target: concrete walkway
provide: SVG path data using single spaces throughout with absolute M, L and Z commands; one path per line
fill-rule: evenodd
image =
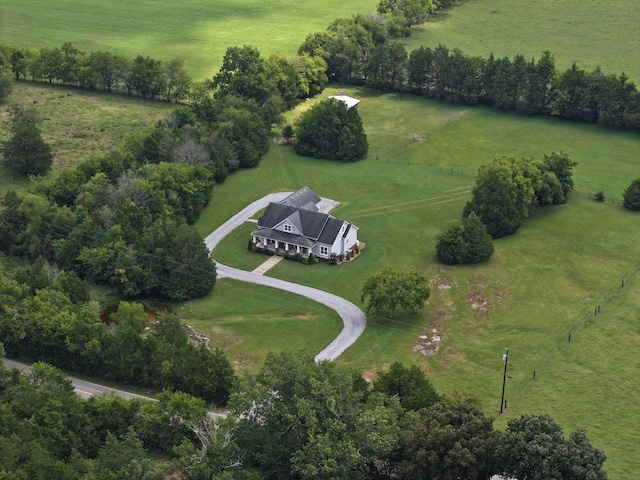
M 284 258 L 283 256 L 273 255 L 264 262 L 259 266 L 255 268 L 252 272 L 257 274 L 262 275 L 276 265 L 281 262 Z
M 226 266 L 217 262 L 217 272 L 218 278 L 229 278 L 276 288 L 307 297 L 334 309 L 343 319 L 343 329 L 337 337 L 323 350 L 315 358 L 316 362 L 335 359 L 357 340 L 364 331 L 366 324 L 366 316 L 362 310 L 352 303 L 336 295 L 313 288 Z M 270 194 L 254 202 L 236 214 L 205 238 L 205 244 L 211 253 L 221 240 L 261 209 L 266 207 L 271 202 L 278 202 L 282 200 L 293 192 L 280 192 L 278 193 Z M 335 207 L 338 203 L 330 199 L 323 198 L 321 202 L 321 209 L 328 211 Z

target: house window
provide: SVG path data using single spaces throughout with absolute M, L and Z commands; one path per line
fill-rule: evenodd
M 326 246 L 320 246 L 320 255 L 328 256 L 328 247 Z
M 289 224 L 284 224 L 284 231 L 290 233 L 292 232 L 292 226 Z

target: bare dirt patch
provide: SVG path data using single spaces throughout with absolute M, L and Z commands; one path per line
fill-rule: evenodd
M 483 298 L 479 293 L 473 292 L 466 296 L 472 309 L 476 311 L 481 314 L 489 312 L 491 307 L 488 301 Z

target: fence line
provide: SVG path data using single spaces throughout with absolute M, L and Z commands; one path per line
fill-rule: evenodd
M 595 193 L 588 193 L 576 191 L 575 190 L 571 192 L 568 195 L 583 198 L 590 199 L 604 203 L 609 203 L 621 205 L 623 204 L 623 198 L 619 197 L 609 196 L 611 197 L 603 196 L 600 200 Z
M 584 306 L 577 316 L 579 320 L 572 329 L 567 332 L 567 336 L 560 339 L 553 350 L 542 360 L 532 368 L 532 375 L 519 383 L 509 396 L 509 398 L 513 398 L 519 394 L 535 380 L 538 373 L 551 363 L 551 362 L 580 332 L 600 314 L 602 308 L 606 307 L 621 291 L 640 271 L 640 262 L 634 266 L 632 270 L 626 274 L 616 286 L 612 288 L 601 298 L 599 302 L 595 302 L 591 305 Z

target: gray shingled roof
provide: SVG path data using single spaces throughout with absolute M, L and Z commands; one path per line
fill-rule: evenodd
M 296 226 L 304 236 L 317 240 L 322 233 L 325 225 L 331 216 L 327 214 L 303 209 L 275 203 L 270 203 L 267 207 L 263 215 L 258 222 L 259 227 L 272 229 L 286 219 Z
M 298 245 L 312 247 L 317 242 L 332 245 L 339 234 L 342 226 L 345 222 L 326 213 L 319 212 L 317 205 L 322 199 L 306 186 L 290 195 L 279 203 L 270 203 L 262 216 L 258 221 L 258 229 L 251 234 Z M 285 232 L 273 229 L 285 220 L 289 221 L 302 235 Z M 351 228 L 348 222 L 346 232 Z
M 280 202 L 280 204 L 287 205 L 308 210 L 318 211 L 317 205 L 321 200 L 319 196 L 312 191 L 309 187 L 306 186 L 301 189 L 293 193 Z
M 320 243 L 329 244 L 329 245 L 333 244 L 336 238 L 340 231 L 340 229 L 345 221 L 331 217 L 327 222 L 318 241 Z

